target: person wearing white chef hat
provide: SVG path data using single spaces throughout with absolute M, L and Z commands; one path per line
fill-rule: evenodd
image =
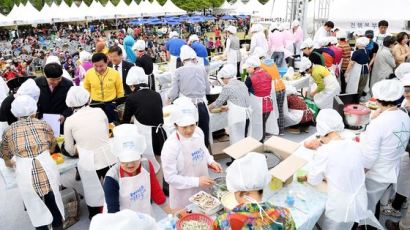
M 100 180 L 103 180 L 110 166 L 114 164 L 116 160 L 111 151 L 109 143 L 108 118 L 101 108 L 93 108 L 89 106 L 91 100 L 89 91 L 79 86 L 72 86 L 67 94 L 66 103 L 69 108 L 73 109 L 74 113 L 66 119 L 64 127 L 64 143 L 62 148 L 71 156 L 78 155 L 79 159 L 78 167 L 78 172 L 81 177 L 81 181 L 84 191 L 84 196 L 87 206 L 89 214 L 89 219 L 99 213 L 104 204 L 104 194 Z
M 198 110 L 189 98 L 178 98 L 174 103 L 174 108 L 171 114 L 170 120 L 174 124 L 176 131 L 172 132 L 164 144 L 161 155 L 163 169 L 165 180 L 169 185 L 169 195 L 170 207 L 174 210 L 178 210 L 183 208 L 190 203 L 189 200 L 190 197 L 203 189 L 209 188 L 215 181 L 209 177 L 208 167 L 219 174 L 222 169 L 219 163 L 215 162 L 214 158 L 209 152 L 204 143 L 204 135 L 201 129 L 197 127 L 198 117 Z
M 409 140 L 410 130 L 410 119 L 408 115 L 401 110 L 397 108 L 397 100 L 403 96 L 403 85 L 397 80 L 383 80 L 376 83 L 372 88 L 373 95 L 377 100 L 377 104 L 379 105 L 379 109 L 367 127 L 361 139 L 364 164 L 367 170 L 366 177 L 366 186 L 368 193 L 368 208 L 378 214 L 378 203 L 388 187 L 397 183 L 400 166 L 400 160 L 405 151 L 406 146 Z
M 304 34 L 299 21 L 295 19 L 292 23 L 291 25 L 293 38 L 295 50 L 295 55 L 299 55 L 300 53 L 300 47 L 302 43 L 304 38 Z
M 89 230 L 132 230 L 136 229 L 143 230 L 158 230 L 158 227 L 154 218 L 146 214 L 142 213 L 138 213 L 128 209 L 124 209 L 116 213 L 100 214 L 96 215 L 91 221 Z
M 173 79 L 172 86 L 168 94 L 168 102 L 172 102 L 179 97 L 186 97 L 190 99 L 197 107 L 199 115 L 198 125 L 202 130 L 204 134 L 204 140 L 207 147 L 211 146 L 209 140 L 210 135 L 209 128 L 209 113 L 207 108 L 206 99 L 206 95 L 210 93 L 210 85 L 207 72 L 204 66 L 198 64 L 197 56 L 194 50 L 188 45 L 181 46 L 181 52 L 180 56 L 183 66 L 179 68 L 175 71 L 175 75 Z
M 370 60 L 368 52 L 365 47 L 369 44 L 369 39 L 366 37 L 360 37 L 356 39 L 356 46 L 357 48 L 352 54 L 351 60 L 346 70 L 345 76 L 347 85 L 346 88 L 346 93 L 351 94 L 357 94 L 362 97 L 369 79 L 369 66 Z
M 155 77 L 153 73 L 154 66 L 152 57 L 146 53 L 146 44 L 144 40 L 139 40 L 134 44 L 133 49 L 134 53 L 135 52 L 137 58 L 135 64 L 137 66 L 143 68 L 144 71 L 147 76 L 148 80 L 148 85 L 150 89 L 155 91 Z
M 304 57 L 301 60 L 299 71 L 303 73 L 307 73 L 310 74 L 313 80 L 317 87 L 313 90 L 310 94 L 316 104 L 320 109 L 329 108 L 333 108 L 333 100 L 335 96 L 339 94 L 340 90 L 340 86 L 334 75 L 329 72 L 328 69 L 323 66 L 314 64 L 312 65 L 311 61 Z
M 0 121 L 5 122 L 7 122 L 10 126 L 13 122 L 17 121 L 17 118 L 12 114 L 11 109 L 11 105 L 15 98 L 22 95 L 27 95 L 31 97 L 32 97 L 37 103 L 40 95 L 40 90 L 39 88 L 33 79 L 27 79 L 19 88 L 16 93 L 17 94 L 12 94 L 5 97 L 1 104 L 0 111 Z
M 59 177 L 59 172 L 56 164 L 51 157 L 50 151 L 55 150 L 56 142 L 52 128 L 44 121 L 36 119 L 37 103 L 34 99 L 26 95 L 16 97 L 11 106 L 11 112 L 19 119 L 4 131 L 2 142 L 2 147 L 0 157 L 4 159 L 7 167 L 15 167 L 17 186 L 19 190 L 29 217 L 33 226 L 38 229 L 48 229 L 48 225 L 52 225 L 54 229 L 63 229 L 64 208 L 59 189 L 60 184 Z M 14 155 L 15 161 L 11 160 Z
M 144 71 L 141 67 L 134 66 L 129 71 L 126 82 L 129 86 L 132 92 L 126 99 L 123 119 L 123 123 L 131 123 L 132 117 L 134 125 L 138 128 L 140 134 L 144 136 L 147 144 L 147 147 L 143 155 L 153 163 L 158 180 L 162 186 L 163 179 L 162 172 L 160 169 L 160 163 L 161 161 L 160 156 L 163 145 L 167 137 L 167 135 L 163 127 L 162 127 L 164 123 L 162 110 L 163 106 L 161 95 L 159 93 L 152 90 L 148 87 L 148 79 Z
M 268 122 L 269 117 L 275 117 L 270 115 L 273 110 L 273 104 L 271 96 L 272 86 L 272 77 L 265 71 L 261 67 L 261 63 L 258 56 L 253 55 L 253 56 L 248 57 L 244 65 L 244 69 L 245 67 L 250 76 L 245 80 L 245 84 L 248 88 L 248 92 L 250 93 L 250 103 L 252 110 L 252 116 L 253 120 L 251 123 L 252 127 L 252 131 L 251 136 L 260 141 L 264 142 L 266 131 L 267 124 L 275 121 Z
M 224 85 L 221 92 L 219 96 L 212 104 L 208 106 L 210 110 L 220 107 L 227 102 L 228 104 L 228 121 L 230 141 L 231 145 L 247 137 L 248 133 L 249 122 L 250 116 L 250 106 L 248 89 L 244 83 L 236 79 L 236 66 L 231 64 L 225 64 L 222 69 L 218 73 L 218 78 L 222 81 Z
M 307 176 L 298 177 L 298 181 L 308 181 L 308 183 L 315 186 L 320 184 L 325 178 L 328 185 L 328 195 L 325 213 L 319 222 L 322 229 L 329 229 L 340 230 L 351 229 L 354 223 L 373 217 L 370 222 L 375 223 L 377 227 L 378 222 L 371 211 L 368 211 L 367 196 L 365 184 L 365 173 L 361 155 L 360 145 L 351 139 L 345 139 L 342 134 L 344 127 L 343 119 L 338 112 L 332 109 L 321 109 L 316 119 L 316 126 L 319 139 L 308 141 L 304 144 L 310 147 L 310 143 L 318 141 L 321 145 L 311 146 L 312 150 L 318 148 L 311 168 Z
M 115 213 L 125 209 L 129 209 L 134 211 L 152 215 L 151 200 L 158 205 L 167 213 L 171 213 L 170 209 L 165 196 L 155 176 L 155 171 L 151 161 L 141 157 L 147 147 L 144 136 L 140 135 L 136 126 L 131 124 L 123 124 L 114 128 L 113 152 L 117 157 L 119 162 L 110 168 L 105 178 L 103 188 L 104 188 L 106 207 L 103 209 L 109 213 Z
M 265 156 L 259 153 L 251 152 L 240 158 L 234 161 L 227 169 L 226 182 L 227 188 L 229 192 L 233 193 L 238 204 L 234 209 L 227 213 L 222 214 L 217 217 L 214 223 L 214 229 L 219 229 L 223 230 L 232 229 L 288 229 L 295 230 L 296 226 L 288 208 L 279 207 L 274 205 L 270 202 L 262 202 L 263 189 L 267 186 L 271 179 L 268 168 Z
M 236 75 L 239 80 L 240 76 L 240 65 L 241 59 L 240 44 L 239 39 L 237 35 L 237 28 L 234 26 L 230 25 L 225 29 L 227 32 L 227 36 L 225 48 L 224 53 L 224 55 L 227 59 L 227 63 L 231 64 L 236 65 L 237 69 L 237 75 Z
M 174 72 L 176 70 L 177 66 L 177 59 L 178 59 L 180 55 L 181 47 L 186 44 L 184 40 L 180 39 L 179 36 L 178 32 L 174 31 L 171 31 L 169 35 L 169 40 L 166 42 L 165 47 L 167 51 L 167 58 L 169 61 L 168 67 L 170 72 Z
M 264 49 L 264 50 L 268 50 L 268 42 L 265 35 L 263 25 L 259 24 L 254 24 L 253 26 L 252 24 L 251 30 L 250 30 L 252 34 L 250 48 L 249 53 L 252 54 L 253 54 L 256 47 L 260 47 Z
M 195 52 L 198 58 L 199 63 L 205 66 L 206 69 L 209 69 L 209 65 L 208 54 L 206 47 L 200 42 L 198 35 L 194 34 L 192 34 L 189 38 L 188 43 L 190 46 Z
M 314 43 L 312 39 L 308 38 L 307 39 L 303 41 L 300 47 L 300 49 L 303 53 L 304 58 L 305 57 L 308 57 L 309 59 L 313 64 L 325 66 L 325 61 L 323 55 L 322 55 L 320 50 L 314 48 Z

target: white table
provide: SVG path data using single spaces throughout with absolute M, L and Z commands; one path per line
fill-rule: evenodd
M 5 188 L 7 189 L 11 189 L 17 187 L 16 180 L 15 169 L 12 169 L 5 166 L 4 160 L 0 159 L 0 171 L 2 176 L 5 183 Z M 63 174 L 76 167 L 78 162 L 78 158 L 72 158 L 64 157 L 64 163 L 62 164 L 57 165 L 59 170 L 60 174 Z

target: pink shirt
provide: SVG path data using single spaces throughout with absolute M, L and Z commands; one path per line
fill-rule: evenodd
M 303 39 L 304 35 L 302 30 L 300 26 L 296 29 L 297 30 L 293 32 L 293 38 L 295 43 L 302 43 L 303 41 Z
M 276 30 L 275 32 L 269 34 L 269 41 L 268 43 L 270 52 L 284 52 L 285 43 L 285 39 L 284 38 L 283 33 L 280 32 Z
M 342 58 L 343 52 L 342 48 L 338 47 L 334 45 L 328 47 L 335 53 L 334 61 L 334 65 L 335 63 L 336 65 L 340 63 Z

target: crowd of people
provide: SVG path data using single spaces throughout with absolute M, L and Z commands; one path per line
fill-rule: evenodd
M 37 229 L 63 229 L 64 209 L 59 188 L 59 173 L 49 153 L 62 152 L 72 157 L 79 156 L 78 173 L 82 183 L 92 229 L 97 229 L 111 218 L 133 216 L 126 209 L 142 214 L 138 221 L 153 224 L 152 202 L 158 205 L 167 213 L 174 214 L 190 204 L 189 197 L 212 186 L 216 182 L 209 176 L 209 169 L 220 174 L 224 168 L 211 155 L 210 110 L 218 108 L 227 113 L 230 144 L 234 144 L 249 136 L 264 142 L 269 135 L 285 136 L 286 128 L 298 132 L 308 132 L 309 126 L 316 124 L 317 138 L 306 142 L 305 147 L 317 150 L 312 169 L 306 177 L 297 178 L 315 186 L 325 179 L 328 185 L 328 195 L 322 229 L 347 229 L 364 224 L 379 227 L 379 213 L 398 216 L 410 190 L 405 178 L 407 173 L 410 130 L 410 62 L 409 36 L 405 31 L 393 36 L 387 32 L 388 23 L 380 20 L 379 31 L 354 31 L 353 36 L 335 26 L 330 20 L 320 27 L 313 38 L 306 38 L 299 23 L 296 19 L 291 23 L 273 23 L 267 28 L 260 24 L 254 24 L 249 28 L 246 20 L 204 27 L 187 24 L 177 27 L 146 27 L 124 28 L 106 33 L 103 25 L 85 32 L 83 27 L 59 28 L 57 35 L 40 32 L 13 39 L 11 53 L 2 53 L 3 62 L 8 57 L 6 72 L 0 82 L 1 98 L 0 119 L 6 127 L 3 131 L 0 156 L 8 167 L 16 167 L 17 184 L 32 224 Z M 226 170 L 227 189 L 234 194 L 238 204 L 237 208 L 216 217 L 213 229 L 242 229 L 245 225 L 250 228 L 297 229 L 289 209 L 267 202 L 262 202 L 263 189 L 271 179 L 264 155 L 252 152 L 239 159 L 230 161 Z M 371 97 L 377 100 L 378 109 L 374 114 L 359 143 L 344 138 L 342 134 L 345 127 L 341 115 L 332 109 L 334 98 L 342 93 L 357 94 L 364 103 Z M 157 91 L 153 69 L 156 49 L 161 50 L 159 62 L 168 62 L 168 69 L 172 74 L 172 84 L 164 100 Z M 209 76 L 210 56 L 211 52 L 221 52 L 226 62 L 216 75 L 223 88 L 216 100 L 209 105 L 205 97 L 212 91 Z M 279 70 L 283 67 L 297 70 L 314 83 L 302 98 L 296 87 L 282 79 Z M 56 135 L 42 117 L 49 114 L 58 114 L 65 143 L 60 147 L 56 146 Z M 10 90 L 5 82 L 25 76 L 32 76 L 30 67 L 42 70 L 41 76 L 26 80 L 17 88 Z M 399 187 L 392 203 L 380 208 L 381 197 L 394 183 Z M 237 28 L 249 30 L 251 39 L 248 51 L 242 53 Z M 173 107 L 169 119 L 174 128 L 170 133 L 165 130 L 163 108 L 171 103 Z M 109 133 L 109 123 L 115 124 L 111 147 Z M 406 227 L 410 217 L 409 212 L 400 224 Z M 387 222 L 389 229 L 398 229 L 398 223 Z M 215 37 L 206 40 L 211 29 Z M 123 115 L 118 112 L 121 103 L 124 107 Z M 356 45 L 351 47 L 349 39 Z M 241 76 L 244 69 L 247 76 Z M 312 110 L 311 103 L 318 111 Z

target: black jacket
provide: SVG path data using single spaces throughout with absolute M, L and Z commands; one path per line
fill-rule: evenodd
M 45 77 L 41 77 L 34 80 L 40 89 L 40 95 L 38 105 L 39 118 L 41 118 L 44 113 L 54 114 L 58 114 L 62 115 L 66 118 L 72 114 L 72 110 L 66 106 L 66 97 L 69 90 L 73 85 L 73 83 L 67 79 L 63 77 L 61 81 L 57 87 L 56 87 L 52 93 Z
M 10 95 L 6 97 L 1 104 L 0 111 L 0 121 L 3 122 L 7 122 L 9 126 L 10 125 L 18 120 L 17 119 L 12 113 L 11 110 L 11 105 L 15 98 L 14 99 L 14 95 Z
M 131 91 L 129 87 L 126 83 L 126 78 L 128 73 L 130 69 L 130 68 L 134 66 L 135 65 L 131 63 L 126 61 L 122 61 L 122 81 L 125 95 L 127 95 L 131 93 Z M 108 66 L 112 68 L 114 68 L 113 64 L 111 63 L 109 63 Z

